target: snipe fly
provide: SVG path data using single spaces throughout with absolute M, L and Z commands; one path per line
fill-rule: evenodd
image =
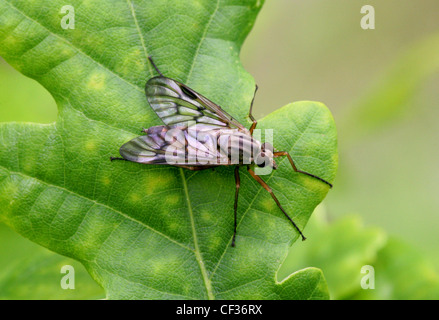
M 326 184 L 332 188 L 332 184 L 325 180 L 315 175 L 298 169 L 289 153 L 285 151 L 276 151 L 270 143 L 262 143 L 252 136 L 257 123 L 252 114 L 254 95 L 250 107 L 248 116 L 252 122 L 249 130 L 227 113 L 221 107 L 182 83 L 164 76 L 149 56 L 150 62 L 159 75 L 148 80 L 145 87 L 146 98 L 152 108 L 165 124 L 141 130 L 145 135 L 138 136 L 121 146 L 120 151 L 121 158 L 111 156 L 111 160 L 126 160 L 145 164 L 164 165 L 170 165 L 191 170 L 202 170 L 222 166 L 235 166 L 235 176 L 236 188 L 234 206 L 234 231 L 231 245 L 235 247 L 235 242 L 237 223 L 237 210 L 240 181 L 239 168 L 245 166 L 250 175 L 269 193 L 277 205 L 301 236 L 302 240 L 306 239 L 302 232 L 284 209 L 271 189 L 253 169 L 255 165 L 262 168 L 278 169 L 274 159 L 280 157 L 287 157 L 294 171 L 309 176 Z

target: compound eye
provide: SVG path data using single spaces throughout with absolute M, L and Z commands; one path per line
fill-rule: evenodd
M 255 162 L 258 167 L 262 168 L 266 167 L 266 161 L 267 163 L 266 159 L 267 160 L 264 152 L 261 152 L 258 156 Z

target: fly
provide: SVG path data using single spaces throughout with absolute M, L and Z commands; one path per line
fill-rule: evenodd
M 219 106 L 187 86 L 175 80 L 165 77 L 156 66 L 151 57 L 148 58 L 150 62 L 159 75 L 148 80 L 145 87 L 146 98 L 152 108 L 165 124 L 141 130 L 145 135 L 139 136 L 122 145 L 119 151 L 122 158 L 111 156 L 111 160 L 125 160 L 144 164 L 165 165 L 170 165 L 191 170 L 202 170 L 224 165 L 229 166 L 235 166 L 234 174 L 236 188 L 234 206 L 234 229 L 231 246 L 235 246 L 237 223 L 237 212 L 240 183 L 239 167 L 245 166 L 250 175 L 269 193 L 279 208 L 301 236 L 302 240 L 306 239 L 301 230 L 286 212 L 269 186 L 253 170 L 254 165 L 264 168 L 278 169 L 274 158 L 287 157 L 294 171 L 309 176 L 322 182 L 332 188 L 332 184 L 325 180 L 315 175 L 298 169 L 289 153 L 285 151 L 277 151 L 268 143 L 262 143 L 253 137 L 253 132 L 257 125 L 257 121 L 252 114 L 252 109 L 257 87 L 255 89 L 248 116 L 253 122 L 248 130 Z

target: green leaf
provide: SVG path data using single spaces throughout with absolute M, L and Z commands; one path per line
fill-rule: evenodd
M 76 17 L 75 30 L 65 30 L 60 27 L 62 1 L 24 3 L 20 1 L 0 0 L 0 54 L 17 69 L 40 82 L 55 98 L 60 113 L 55 124 L 8 123 L 0 125 L 0 219 L 24 236 L 53 251 L 80 261 L 94 278 L 106 291 L 108 298 L 182 299 L 311 299 L 328 297 L 324 279 L 320 271 L 312 268 L 297 272 L 281 283 L 276 282 L 276 273 L 290 246 L 299 236 L 266 192 L 243 169 L 239 202 L 237 248 L 230 247 L 233 230 L 233 206 L 235 187 L 232 168 L 220 168 L 214 171 L 190 172 L 173 167 L 151 166 L 125 162 L 111 163 L 108 157 L 117 156 L 120 145 L 139 134 L 140 128 L 162 124 L 147 104 L 143 89 L 145 83 L 154 73 L 146 58 L 150 54 L 164 74 L 185 83 L 222 106 L 244 124 L 250 123 L 246 117 L 254 89 L 254 81 L 238 61 L 240 48 L 261 6 L 261 1 L 210 1 L 168 4 L 161 1 L 73 1 Z M 328 109 L 320 103 L 300 102 L 285 106 L 260 121 L 258 127 L 274 130 L 274 147 L 291 152 L 298 167 L 333 182 L 337 166 L 337 145 L 335 125 Z M 294 172 L 287 161 L 282 159 L 276 172 L 264 177 L 298 225 L 303 228 L 315 207 L 324 199 L 329 188 L 318 180 Z
M 8 244 L 0 246 L 0 255 L 2 259 L 0 266 L 2 272 L 0 276 L 0 299 L 100 299 L 105 297 L 103 290 L 91 278 L 81 264 L 75 260 L 60 256 L 21 237 L 2 224 L 0 226 L 0 240 L 2 244 Z M 72 266 L 74 270 L 75 289 L 63 289 L 61 286 L 61 280 L 67 274 L 61 273 L 61 268 L 67 265 Z
M 360 283 L 363 276 L 361 269 L 364 265 L 375 264 L 377 253 L 386 243 L 386 235 L 382 230 L 374 227 L 363 227 L 360 216 L 347 216 L 328 224 L 325 214 L 324 208 L 319 207 L 318 214 L 313 216 L 309 228 L 309 241 L 303 245 L 296 244 L 290 249 L 290 253 L 286 259 L 279 272 L 278 276 L 283 276 L 301 268 L 305 265 L 320 268 L 324 273 L 328 283 L 331 299 L 343 299 L 361 290 Z
M 358 299 L 413 300 L 437 300 L 439 293 L 439 274 L 437 270 L 418 248 L 415 248 L 401 240 L 391 237 L 384 247 L 378 252 L 376 260 L 373 264 L 375 271 L 375 290 L 359 290 L 352 298 Z
M 307 229 L 309 237 L 309 241 L 303 245 L 294 244 L 278 273 L 278 277 L 283 277 L 305 266 L 313 266 L 321 269 L 325 275 L 327 281 L 331 299 L 364 299 L 375 300 L 381 299 L 390 300 L 437 299 L 439 292 L 439 274 L 430 261 L 417 249 L 410 246 L 402 241 L 391 236 L 387 236 L 383 230 L 375 227 L 364 227 L 360 216 L 345 216 L 334 221 L 328 222 L 324 207 L 319 206 L 312 218 Z M 362 289 L 361 281 L 365 274 L 360 271 L 364 265 L 372 266 L 374 270 L 374 289 Z

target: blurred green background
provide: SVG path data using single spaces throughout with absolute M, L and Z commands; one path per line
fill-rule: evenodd
M 253 113 L 258 119 L 292 101 L 311 100 L 324 102 L 334 114 L 339 136 L 339 169 L 334 188 L 312 218 L 306 231 L 309 241 L 295 244 L 279 273 L 280 280 L 299 268 L 313 265 L 323 269 L 333 298 L 438 298 L 439 240 L 437 233 L 439 222 L 438 171 L 439 145 L 439 3 L 435 0 L 352 1 L 348 0 L 274 0 L 266 2 L 249 37 L 245 43 L 241 55 L 244 66 L 254 77 L 259 88 Z M 0 298 L 104 298 L 104 293 L 75 261 L 50 253 L 9 230 L 6 226 L 0 226 Z M 37 82 L 22 76 L 0 59 L 0 121 L 27 121 L 49 123 L 55 121 L 57 112 L 54 100 Z M 77 267 L 77 285 L 87 290 L 60 290 L 59 264 L 71 264 Z M 360 267 L 367 263 L 376 266 L 376 291 L 359 291 Z M 367 4 L 375 7 L 376 30 L 364 30 L 360 27 L 361 7 Z M 24 274 L 34 285 L 22 286 Z
M 334 114 L 339 136 L 340 165 L 334 189 L 327 196 L 326 203 L 330 216 L 338 216 L 350 213 L 360 213 L 368 224 L 380 226 L 390 233 L 398 235 L 439 259 L 439 200 L 438 193 L 439 169 L 439 89 L 439 2 L 435 0 L 397 0 L 375 1 L 324 0 L 299 1 L 277 0 L 267 1 L 245 46 L 242 55 L 245 67 L 255 78 L 260 88 L 255 104 L 255 114 L 260 117 L 292 101 L 301 100 L 316 100 L 325 103 Z M 376 30 L 363 30 L 360 26 L 360 7 L 365 4 L 373 5 L 376 12 Z M 380 99 L 374 99 L 371 95 L 379 95 Z

